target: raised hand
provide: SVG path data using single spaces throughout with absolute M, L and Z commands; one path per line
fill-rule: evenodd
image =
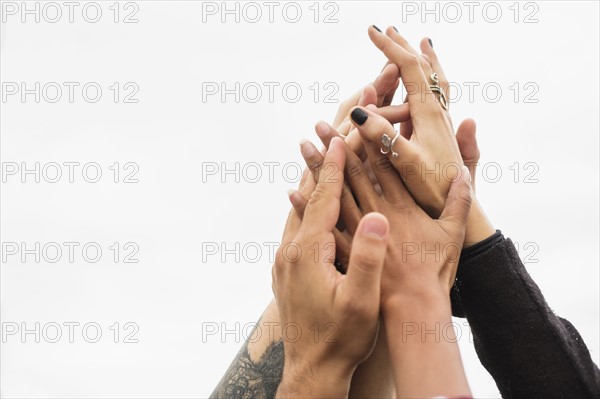
M 335 238 L 333 232 L 339 216 L 346 152 L 346 146 L 341 139 L 337 138 L 332 141 L 326 154 L 319 180 L 310 196 L 302 217 L 294 210 L 290 213 L 285 233 L 273 270 L 273 287 L 282 324 L 295 327 L 299 333 L 291 337 L 284 337 L 285 361 L 283 378 L 277 394 L 278 397 L 334 397 L 347 396 L 352 375 L 358 364 L 366 359 L 373 349 L 378 327 L 381 274 L 388 240 L 389 228 L 387 220 L 380 214 L 366 215 L 360 222 L 355 232 L 347 274 L 341 275 L 332 264 L 335 258 Z

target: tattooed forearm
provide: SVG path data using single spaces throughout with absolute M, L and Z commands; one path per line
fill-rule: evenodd
M 210 397 L 212 399 L 222 398 L 233 399 L 269 399 L 274 398 L 282 377 L 284 362 L 284 351 L 283 340 L 270 343 L 258 362 L 251 361 L 248 349 L 248 343 L 245 343 L 220 382 Z

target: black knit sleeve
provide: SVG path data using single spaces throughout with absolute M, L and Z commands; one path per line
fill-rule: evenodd
M 482 363 L 494 379 L 503 397 L 519 398 L 600 398 L 600 372 L 592 360 L 588 350 L 577 330 L 566 320 L 556 316 L 549 307 L 538 287 L 525 269 L 511 240 L 504 238 L 499 231 L 485 244 L 462 254 L 452 298 L 455 315 L 464 315 L 469 322 L 473 335 L 475 348 Z

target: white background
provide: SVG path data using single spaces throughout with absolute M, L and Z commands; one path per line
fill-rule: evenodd
M 478 196 L 494 225 L 519 244 L 521 256 L 555 312 L 573 323 L 584 338 L 595 362 L 599 362 L 598 179 L 598 85 L 598 2 L 553 1 L 524 3 L 500 2 L 485 9 L 481 2 L 470 17 L 466 4 L 427 3 L 433 14 L 425 14 L 422 2 L 371 2 L 299 3 L 283 12 L 283 1 L 276 6 L 270 23 L 267 5 L 258 3 L 263 15 L 255 24 L 256 9 L 237 2 L 238 13 L 222 16 L 221 1 L 216 15 L 204 14 L 201 1 L 138 1 L 126 6 L 122 1 L 117 24 L 111 2 L 98 2 L 103 12 L 97 24 L 85 21 L 80 2 L 70 24 L 67 7 L 60 2 L 62 20 L 50 23 L 56 12 L 48 7 L 37 23 L 34 15 L 14 14 L 2 13 L 1 47 L 1 156 L 4 173 L 12 165 L 80 162 L 71 184 L 66 165 L 57 184 L 20 173 L 4 176 L 1 195 L 2 242 L 25 244 L 79 242 L 72 264 L 65 247 L 58 263 L 26 256 L 3 254 L 1 274 L 2 328 L 61 325 L 63 337 L 55 344 L 42 337 L 3 334 L 0 387 L 4 397 L 208 397 L 244 340 L 232 334 L 202 337 L 202 327 L 212 323 L 240 332 L 246 324 L 256 321 L 272 296 L 268 242 L 278 242 L 289 207 L 285 191 L 296 186 L 296 164 L 301 165 L 297 142 L 302 138 L 317 139 L 312 126 L 320 119 L 331 121 L 339 104 L 324 102 L 326 93 L 339 103 L 376 77 L 386 59 L 367 38 L 368 25 L 395 25 L 416 47 L 421 37 L 430 37 L 450 79 L 463 91 L 451 107 L 455 126 L 467 116 L 477 119 L 482 164 L 491 164 L 485 175 L 478 171 Z M 481 366 L 463 326 L 461 348 L 471 387 L 476 397 L 498 397 L 494 382 Z M 42 92 L 39 104 L 32 95 L 6 95 L 11 82 L 29 89 L 55 81 L 63 87 L 62 98 L 51 104 L 55 91 Z M 210 242 L 250 248 L 245 257 L 207 255 L 203 248 Z M 220 93 L 203 99 L 204 87 L 212 82 L 233 89 L 240 82 L 239 103 L 231 93 L 222 102 Z M 92 162 L 99 164 L 103 175 L 97 184 L 84 181 L 81 165 Z M 98 263 L 87 262 L 80 251 L 87 242 L 96 242 L 104 250 Z M 92 104 L 82 97 L 81 87 L 95 81 L 103 88 L 100 100 Z M 233 168 L 240 162 L 239 174 L 202 176 L 211 166 Z M 83 338 L 82 325 L 97 322 L 103 333 L 97 344 L 85 342 L 96 335 L 93 329 Z M 138 183 L 123 183 L 129 161 L 139 166 Z M 136 243 L 138 263 L 123 263 L 127 242 Z M 297 103 L 281 92 L 287 82 L 303 89 Z M 137 85 L 136 103 L 123 102 L 127 82 Z M 139 343 L 124 343 L 127 321 L 140 327 L 133 337 Z M 263 88 L 261 100 L 251 103 L 256 91 L 240 92 L 251 81 Z M 262 165 L 262 177 L 253 184 L 256 170 L 243 167 L 252 161 Z M 71 104 L 65 82 L 79 82 Z M 65 322 L 79 323 L 71 344 Z M 265 162 L 278 162 L 271 182 Z M 279 83 L 270 102 L 266 82 Z M 253 243 L 262 247 L 262 256 L 254 263 Z M 117 241 L 121 249 L 118 263 L 110 246 Z M 114 102 L 113 82 L 120 84 L 120 100 Z M 109 166 L 119 162 L 119 184 Z M 138 23 L 123 23 L 123 18 L 133 12 Z M 291 23 L 297 7 L 303 12 L 299 22 Z M 120 322 L 118 344 L 111 326 Z M 498 22 L 492 23 L 498 7 L 503 12 Z M 467 85 L 477 85 L 470 100 Z M 57 331 L 46 327 L 51 339 Z M 327 15 L 338 22 L 324 23 Z

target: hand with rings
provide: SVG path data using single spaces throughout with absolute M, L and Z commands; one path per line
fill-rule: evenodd
M 400 129 L 398 133 L 381 110 L 371 105 L 364 107 L 355 107 L 351 112 L 352 119 L 365 143 L 375 143 L 379 145 L 383 154 L 391 154 L 389 160 L 403 179 L 407 187 L 419 205 L 433 217 L 438 217 L 443 208 L 450 185 L 460 174 L 463 163 L 450 117 L 447 111 L 448 86 L 446 78 L 431 44 L 425 38 L 421 43 L 422 55 L 412 48 L 408 43 L 392 26 L 384 34 L 371 26 L 368 32 L 371 40 L 386 56 L 390 62 L 398 66 L 402 83 L 406 90 L 410 119 L 400 124 Z M 465 127 L 474 130 L 472 121 L 465 121 Z M 379 168 L 393 169 L 380 164 Z

